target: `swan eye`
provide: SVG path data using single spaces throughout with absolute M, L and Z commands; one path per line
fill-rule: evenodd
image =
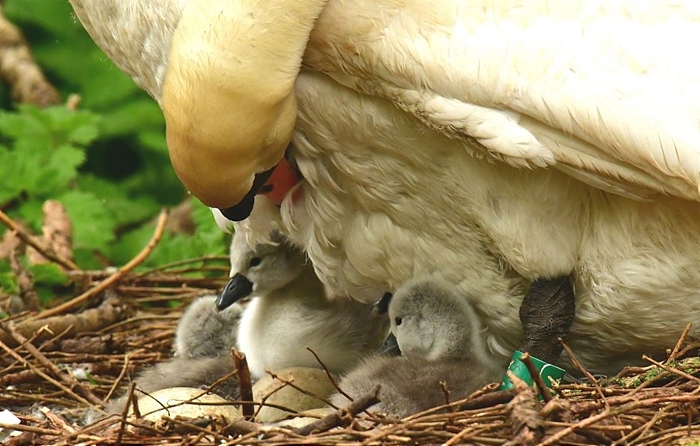
M 400 317 L 396 317 L 394 321 L 396 326 L 398 326 L 402 324 L 402 318 Z
M 261 258 L 259 257 L 254 257 L 250 260 L 249 265 L 251 267 L 255 267 L 261 264 Z

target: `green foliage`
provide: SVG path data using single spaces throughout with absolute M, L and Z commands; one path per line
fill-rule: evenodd
M 74 92 L 81 96 L 80 110 L 73 111 L 61 106 L 42 110 L 9 102 L 8 93 L 0 88 L 0 97 L 6 110 L 0 111 L 0 208 L 35 232 L 40 232 L 42 221 L 42 203 L 48 199 L 58 200 L 65 206 L 73 224 L 73 241 L 76 263 L 83 268 L 102 268 L 108 264 L 123 265 L 143 248 L 153 233 L 153 220 L 161 208 L 177 205 L 186 197 L 186 192 L 174 173 L 169 161 L 164 135 L 164 118 L 156 102 L 142 91 L 97 48 L 75 17 L 67 1 L 25 0 L 6 0 L 3 7 L 5 15 L 21 28 L 32 48 L 33 54 L 52 84 L 57 87 L 64 98 Z M 216 226 L 209 210 L 198 202 L 194 206 L 195 235 L 165 234 L 162 241 L 144 267 L 210 254 L 226 254 L 226 237 Z M 42 293 L 48 296 L 53 288 L 65 285 L 65 277 L 54 267 L 42 265 L 29 268 Z M 0 259 L 0 291 L 16 292 L 17 285 L 6 260 Z

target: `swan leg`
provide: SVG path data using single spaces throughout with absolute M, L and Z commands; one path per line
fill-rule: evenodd
M 575 302 L 573 286 L 570 276 L 564 276 L 551 279 L 538 279 L 533 282 L 529 293 L 525 296 L 519 313 L 524 333 L 524 342 L 521 351 L 530 353 L 530 355 L 552 365 L 557 362 L 562 351 L 562 347 L 558 339 L 566 336 L 573 322 L 575 314 Z

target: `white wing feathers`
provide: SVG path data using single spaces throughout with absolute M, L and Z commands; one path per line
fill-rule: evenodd
M 527 1 L 443 0 L 437 3 L 429 0 L 341 0 L 329 2 L 312 35 L 304 62 L 309 69 L 325 72 L 339 82 L 361 92 L 387 97 L 434 129 L 472 143 L 474 150 L 481 151 L 515 166 L 535 168 L 553 166 L 599 188 L 639 199 L 660 193 L 700 201 L 700 58 L 696 57 L 692 42 L 700 42 L 700 3 L 693 0 L 602 0 L 555 2 L 544 0 Z

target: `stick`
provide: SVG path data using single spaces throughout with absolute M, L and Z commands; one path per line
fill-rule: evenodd
M 120 417 L 120 425 L 115 443 L 116 446 L 121 446 L 121 444 L 125 428 L 130 404 L 133 402 L 134 406 L 134 413 L 137 418 L 140 418 L 140 415 L 138 411 L 138 405 L 134 397 L 134 393 L 137 382 L 133 381 L 130 385 L 129 390 L 127 394 L 126 402 Z
M 86 405 L 92 405 L 89 401 L 73 392 L 72 390 L 36 367 L 16 352 L 7 346 L 4 342 L 0 341 L 0 348 L 2 349 L 15 359 L 21 363 L 26 367 L 34 371 L 38 375 L 65 392 L 68 395 L 73 397 L 77 401 Z
M 504 404 L 509 402 L 519 393 L 514 389 L 510 389 L 486 394 L 465 402 L 457 406 L 457 411 L 464 411 L 481 409 L 482 408 L 494 406 L 498 404 Z
M 20 239 L 39 252 L 45 257 L 58 264 L 68 271 L 76 271 L 81 269 L 76 264 L 69 260 L 60 258 L 48 249 L 44 244 L 37 240 L 37 238 L 30 234 L 15 222 L 0 209 L 0 221 L 11 230 L 15 232 Z
M 323 432 L 338 426 L 349 416 L 353 418 L 358 414 L 366 410 L 372 406 L 380 402 L 379 393 L 381 388 L 378 384 L 373 394 L 367 394 L 355 400 L 351 404 L 344 408 L 339 409 L 332 413 L 308 425 L 293 430 L 294 434 L 305 436 L 315 433 Z
M 46 333 L 66 332 L 66 335 L 73 335 L 78 333 L 91 332 L 97 331 L 130 316 L 131 312 L 130 308 L 121 304 L 117 298 L 107 298 L 99 307 L 86 310 L 79 314 L 71 314 L 56 316 L 43 320 L 38 321 L 26 319 L 23 321 L 15 324 L 15 329 L 25 337 L 29 337 L 40 330 L 43 332 L 36 338 L 41 340 L 47 337 Z M 9 345 L 15 344 L 15 339 L 7 332 L 0 331 L 0 341 Z
M 168 216 L 168 209 L 162 209 L 159 215 L 157 226 L 151 239 L 145 248 L 124 266 L 96 286 L 84 293 L 58 306 L 42 312 L 27 319 L 28 320 L 40 320 L 52 316 L 58 315 L 76 307 L 109 287 L 118 281 L 147 258 L 160 240 L 162 236 Z
M 582 366 L 575 356 L 572 351 L 566 343 L 560 338 L 560 342 L 563 348 L 566 352 L 574 366 L 580 371 L 591 381 L 606 407 L 606 408 L 610 408 L 606 398 L 595 377 Z
M 253 402 L 253 398 L 252 383 L 246 357 L 244 353 L 232 347 L 232 353 L 234 364 L 238 378 L 241 400 L 245 402 L 241 406 L 243 416 L 247 419 L 251 419 L 254 415 L 255 412 Z
M 69 261 L 73 261 L 72 238 L 72 225 L 66 210 L 62 204 L 56 200 L 46 200 L 43 204 L 42 209 L 43 215 L 42 236 L 43 244 L 58 257 Z M 31 264 L 47 263 L 49 260 L 36 250 L 30 249 L 27 254 Z
M 674 361 L 686 339 L 692 326 L 692 323 L 688 323 L 685 327 L 682 333 L 672 351 L 668 357 L 667 361 Z
M 242 419 L 231 422 L 222 429 L 222 433 L 226 435 L 243 435 L 263 431 L 264 426 L 258 423 L 252 422 Z
M 18 281 L 20 296 L 27 310 L 36 312 L 40 310 L 40 306 L 38 298 L 38 294 L 27 271 L 20 262 L 16 249 L 10 253 L 9 259 L 11 268 Z
M 0 76 L 10 85 L 12 97 L 19 102 L 35 104 L 40 107 L 45 107 L 59 104 L 61 100 L 59 95 L 55 88 L 47 81 L 38 65 L 33 59 L 28 45 L 17 27 L 7 20 L 0 9 Z
M 642 358 L 647 361 L 648 361 L 657 366 L 671 373 L 676 374 L 694 382 L 700 384 L 700 378 L 696 377 L 681 370 L 677 368 L 658 362 L 651 358 L 646 355 L 643 355 Z
M 74 376 L 65 373 L 57 366 L 52 362 L 20 333 L 17 330 L 14 324 L 9 324 L 9 330 L 13 337 L 42 365 L 47 368 L 50 372 L 56 376 L 65 384 L 75 390 L 76 393 L 87 400 L 92 404 L 101 406 L 105 403 L 93 394 L 93 393 L 82 385 Z
M 314 356 L 317 361 L 321 366 L 332 384 L 339 393 L 352 402 L 353 398 L 348 394 L 341 389 L 330 372 L 326 366 L 321 360 L 314 350 L 307 346 L 306 349 Z
M 531 358 L 529 353 L 525 352 L 521 358 L 536 385 L 545 403 L 551 402 L 552 397 L 547 386 L 545 384 L 542 378 L 538 372 Z

